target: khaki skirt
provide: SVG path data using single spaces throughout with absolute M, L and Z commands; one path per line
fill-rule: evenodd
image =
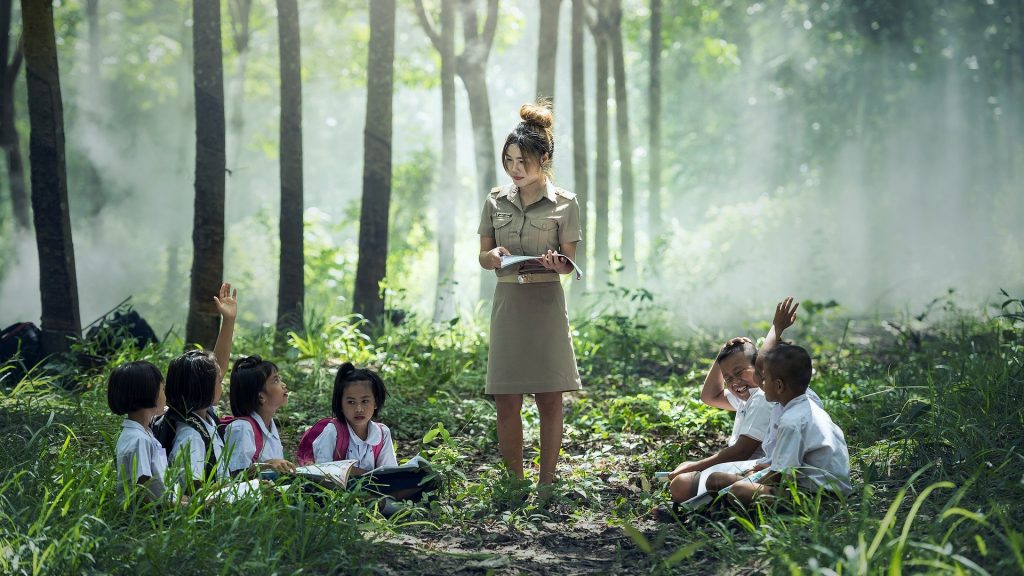
M 485 394 L 526 394 L 581 390 L 581 384 L 572 342 L 563 290 L 560 282 L 547 282 L 520 284 L 499 282 L 496 287 L 492 304 L 490 344 Z

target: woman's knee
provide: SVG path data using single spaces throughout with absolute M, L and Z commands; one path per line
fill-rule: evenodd
M 539 413 L 552 413 L 556 412 L 561 413 L 563 406 L 561 392 L 553 392 L 549 393 L 539 393 L 535 395 L 535 399 Z
M 500 414 L 506 415 L 518 413 L 521 411 L 524 396 L 515 394 L 500 394 L 495 396 L 495 402 L 497 410 Z

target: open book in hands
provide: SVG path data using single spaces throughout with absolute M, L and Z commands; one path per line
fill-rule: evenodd
M 523 256 L 505 255 L 501 257 L 501 263 L 500 268 L 505 268 L 509 266 L 529 261 L 539 261 L 543 256 Z M 576 274 L 576 279 L 579 280 L 583 277 L 583 272 L 572 259 L 564 255 L 558 254 L 558 256 L 562 258 L 573 266 Z
M 352 472 L 352 468 L 359 462 L 355 460 L 341 460 L 297 467 L 294 474 L 315 480 L 328 482 L 344 489 L 348 487 L 349 480 L 357 477 Z M 424 468 L 429 468 L 429 464 L 422 456 L 416 455 L 404 464 L 389 466 L 380 466 L 366 472 L 362 477 L 370 477 L 384 479 L 389 475 Z
M 698 510 L 709 504 L 717 498 L 725 495 L 731 492 L 732 484 L 716 492 L 708 491 L 700 492 L 693 497 L 679 504 L 681 508 L 689 510 Z M 737 482 L 748 481 L 752 483 L 757 482 L 771 471 L 770 468 L 764 468 L 745 477 Z

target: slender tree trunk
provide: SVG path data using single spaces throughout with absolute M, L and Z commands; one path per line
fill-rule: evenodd
M 648 231 L 651 239 L 647 269 L 655 275 L 659 269 L 658 265 L 659 255 L 656 250 L 662 229 L 661 172 L 661 73 L 660 64 L 662 44 L 661 32 L 662 26 L 662 0 L 651 0 L 650 32 L 651 36 L 650 54 L 649 123 L 650 144 L 649 149 L 649 168 Z
M 213 300 L 223 279 L 225 190 L 225 122 L 220 0 L 193 0 L 193 19 L 194 79 L 196 122 L 196 151 L 193 256 L 189 313 L 186 328 L 186 342 L 199 344 L 212 350 L 219 328 L 219 316 Z
M 602 288 L 609 280 L 609 247 L 610 243 L 609 232 L 609 133 L 608 88 L 609 73 L 608 66 L 608 43 L 603 31 L 599 28 L 592 30 L 596 46 L 596 134 L 595 199 L 596 228 L 595 233 L 595 279 L 597 287 Z
M 32 183 L 32 205 L 40 269 L 41 316 L 42 344 L 47 353 L 67 351 L 71 340 L 79 338 L 81 333 L 74 251 L 68 205 L 62 101 L 53 17 L 53 5 L 49 2 L 35 1 L 22 3 L 23 31 L 30 124 L 30 152 Z
M 253 0 L 227 0 L 231 19 L 232 40 L 238 57 L 235 64 L 235 70 L 229 88 L 231 111 L 229 126 L 230 131 L 229 148 L 229 168 L 233 171 L 238 170 L 240 158 L 244 147 L 245 129 L 244 111 L 245 99 L 245 79 L 250 51 L 251 30 L 250 28 Z M 240 171 L 238 175 L 232 174 L 232 179 L 236 186 L 244 179 L 244 171 Z
M 480 194 L 497 184 L 496 157 L 494 151 L 494 141 L 486 76 L 486 68 L 496 29 L 498 10 L 498 0 L 487 0 L 487 13 L 482 32 L 478 25 L 479 20 L 475 0 L 459 0 L 463 23 L 464 50 L 456 59 L 456 72 L 463 81 L 468 96 L 473 133 L 478 186 Z M 480 279 L 480 300 L 491 299 L 496 281 L 494 275 L 481 270 Z
M 366 125 L 364 135 L 364 155 L 363 188 L 359 236 L 359 254 L 353 301 L 354 311 L 364 316 L 373 327 L 383 318 L 384 302 L 380 294 L 380 284 L 386 276 L 387 245 L 392 165 L 392 109 L 394 78 L 395 28 L 396 9 L 395 0 L 373 0 L 370 4 L 370 36 L 368 52 Z
M 99 109 L 102 98 L 100 67 L 102 55 L 99 10 L 99 0 L 87 0 L 86 9 L 88 28 L 88 52 L 87 56 L 89 73 L 85 88 L 85 105 L 82 112 L 89 132 L 98 132 L 100 128 Z M 101 177 L 87 151 L 82 151 L 83 159 L 84 181 L 81 185 L 85 192 L 84 196 L 88 199 L 88 212 L 93 218 L 106 206 Z
M 627 91 L 621 23 L 622 15 L 621 0 L 614 0 L 611 5 L 609 22 L 610 26 L 609 33 L 614 75 L 617 129 L 617 140 L 620 163 L 622 221 L 622 252 L 623 284 L 630 284 L 630 280 L 636 273 L 635 238 L 636 234 L 635 211 L 635 190 L 632 160 L 632 147 L 629 129 L 629 119 L 627 99 Z
M 297 0 L 277 0 L 280 55 L 280 84 L 281 111 L 280 132 L 280 168 L 281 188 L 280 211 L 280 266 L 277 317 L 277 327 L 279 331 L 292 330 L 298 331 L 303 327 L 304 287 L 303 216 L 304 200 L 303 177 L 302 118 L 301 56 L 299 16 Z
M 540 14 L 537 65 L 536 94 L 538 98 L 545 97 L 554 99 L 559 23 L 561 0 L 539 0 L 540 8 Z
M 29 207 L 29 197 L 26 184 L 19 137 L 16 124 L 14 85 L 21 68 L 22 60 L 21 41 L 17 43 L 13 55 L 10 54 L 10 35 L 13 0 L 0 0 L 0 149 L 4 150 L 7 163 L 10 195 L 15 226 L 25 231 L 31 227 L 31 217 Z
M 575 192 L 580 208 L 581 223 L 585 240 L 577 244 L 576 260 L 586 270 L 590 270 L 586 264 L 587 244 L 585 237 L 589 228 L 587 224 L 588 175 L 587 168 L 587 141 L 585 97 L 584 42 L 585 12 L 585 0 L 571 0 L 572 4 L 571 40 L 573 123 L 573 161 L 575 181 Z M 576 290 L 585 291 L 590 278 L 588 274 L 581 282 L 571 284 Z

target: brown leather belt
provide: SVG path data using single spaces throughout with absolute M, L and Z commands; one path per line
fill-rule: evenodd
M 548 282 L 559 282 L 560 276 L 555 273 L 528 273 L 524 274 L 503 276 L 498 277 L 497 281 L 500 283 L 511 283 L 524 284 Z

